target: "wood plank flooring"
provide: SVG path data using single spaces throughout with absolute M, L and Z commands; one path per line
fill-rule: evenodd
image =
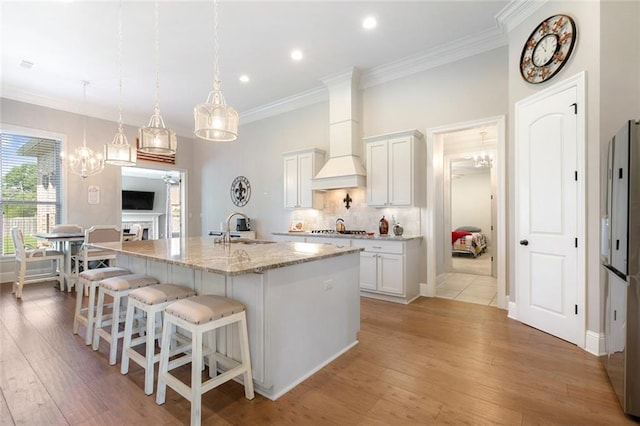
M 421 298 L 407 306 L 363 298 L 361 304 L 362 325 L 357 346 L 275 402 L 258 395 L 251 401 L 245 400 L 242 386 L 232 381 L 203 396 L 203 425 L 337 425 L 488 424 L 523 425 L 546 424 L 577 425 L 614 425 L 635 424 L 634 420 L 624 416 L 599 360 L 575 346 L 509 319 L 505 312 L 492 307 L 435 298 Z M 11 293 L 11 284 L 0 284 L 0 425 L 134 425 L 139 424 L 172 425 L 189 424 L 189 403 L 168 388 L 166 405 L 155 405 L 155 396 L 145 396 L 143 391 L 144 371 L 132 362 L 129 375 L 121 376 L 118 365 L 109 367 L 107 346 L 96 352 L 84 345 L 82 337 L 72 335 L 72 321 L 75 296 L 55 290 L 49 282 L 25 287 L 22 301 L 17 301 Z

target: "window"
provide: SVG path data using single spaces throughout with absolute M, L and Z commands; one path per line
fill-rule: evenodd
M 59 140 L 1 132 L 0 137 L 0 205 L 2 209 L 2 221 L 0 225 L 0 232 L 2 236 L 2 255 L 9 255 L 15 253 L 10 232 L 12 227 L 16 226 L 22 229 L 27 245 L 36 246 L 36 240 L 31 235 L 40 232 L 48 232 L 54 224 L 60 223 L 61 213 L 61 141 Z

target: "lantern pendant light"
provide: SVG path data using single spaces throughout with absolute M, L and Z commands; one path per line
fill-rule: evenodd
M 82 146 L 75 149 L 74 154 L 68 155 L 68 164 L 71 171 L 83 178 L 100 173 L 104 168 L 104 160 L 101 154 L 97 154 L 90 148 L 86 144 L 86 115 L 83 115 L 83 142 Z M 90 83 L 87 81 L 82 79 L 83 89 L 83 101 L 85 112 L 86 114 L 86 86 Z
M 210 92 L 205 103 L 198 104 L 194 109 L 195 128 L 194 132 L 197 137 L 212 141 L 232 141 L 237 138 L 238 130 L 238 113 L 233 107 L 227 106 L 225 99 L 221 92 L 220 85 L 218 58 L 218 1 L 214 0 L 214 72 L 213 91 Z
M 137 158 L 136 148 L 129 144 L 126 136 L 123 131 L 122 110 L 122 0 L 120 0 L 118 22 L 118 52 L 119 74 L 119 111 L 118 130 L 111 144 L 106 144 L 104 148 L 104 157 L 107 164 L 123 166 L 135 166 Z
M 168 155 L 175 154 L 177 147 L 177 139 L 174 131 L 166 127 L 160 114 L 159 97 L 159 28 L 158 18 L 159 14 L 158 7 L 158 0 L 155 0 L 155 43 L 156 65 L 156 77 L 155 100 L 154 113 L 151 117 L 147 126 L 139 129 L 139 150 L 143 152 Z

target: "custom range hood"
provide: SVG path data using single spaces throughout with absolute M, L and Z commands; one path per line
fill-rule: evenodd
M 366 171 L 361 160 L 362 143 L 360 139 L 360 110 L 359 75 L 357 69 L 353 68 L 348 71 L 322 81 L 329 89 L 329 159 L 312 181 L 312 190 L 325 190 L 366 186 Z

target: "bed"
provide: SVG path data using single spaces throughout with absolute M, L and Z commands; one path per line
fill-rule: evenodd
M 482 232 L 480 228 L 469 226 L 464 226 L 452 231 L 452 254 L 471 254 L 474 258 L 481 254 L 486 250 L 487 244 L 486 237 Z

